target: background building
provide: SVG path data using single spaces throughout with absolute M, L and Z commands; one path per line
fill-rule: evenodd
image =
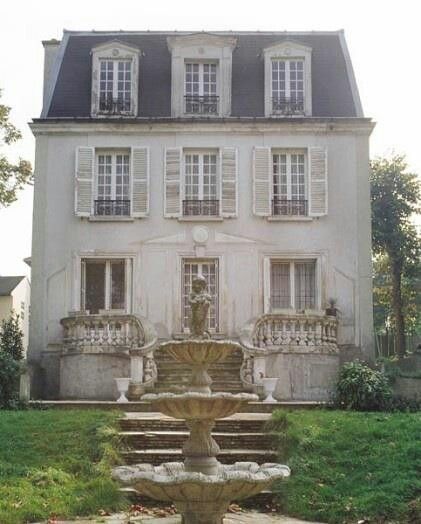
M 29 328 L 30 298 L 30 283 L 26 276 L 0 276 L 0 321 L 9 319 L 13 312 L 19 316 L 20 324 L 23 335 L 23 345 L 25 356 L 28 348 Z

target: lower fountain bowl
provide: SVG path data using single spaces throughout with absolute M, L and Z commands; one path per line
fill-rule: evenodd
M 211 504 L 221 508 L 228 507 L 229 502 L 233 500 L 241 500 L 257 494 L 268 487 L 276 480 L 289 478 L 290 470 L 287 466 L 274 463 L 268 463 L 261 465 L 251 462 L 240 462 L 230 465 L 220 465 L 218 475 L 206 475 L 194 472 L 186 472 L 183 463 L 175 462 L 173 463 L 164 463 L 159 466 L 153 466 L 149 464 L 140 464 L 133 466 L 121 466 L 113 469 L 113 478 L 126 486 L 130 486 L 141 494 L 160 501 L 173 501 L 178 508 L 184 513 L 192 504 L 193 509 Z
M 237 412 L 242 404 L 259 400 L 257 395 L 245 393 L 233 394 L 221 392 L 222 393 L 206 393 L 188 392 L 181 394 L 166 393 L 154 394 L 147 394 L 142 396 L 142 400 L 151 402 L 153 409 L 173 418 L 188 420 L 213 420 L 227 417 Z

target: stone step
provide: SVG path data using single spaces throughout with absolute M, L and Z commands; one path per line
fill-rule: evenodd
M 181 448 L 189 436 L 189 431 L 122 431 L 119 434 L 125 443 L 132 449 L 138 450 L 152 448 L 156 449 Z M 269 449 L 272 447 L 270 435 L 260 432 L 213 432 L 212 434 L 221 449 L 230 448 L 252 449 L 254 448 L 258 449 L 263 447 Z
M 154 412 L 154 409 L 150 402 L 141 401 L 137 401 L 125 403 L 117 403 L 116 401 L 104 400 L 39 400 L 31 400 L 28 405 L 35 407 L 58 409 L 94 409 L 117 410 L 132 413 L 145 413 Z M 306 409 L 313 409 L 325 406 L 325 402 L 297 400 L 295 401 L 282 401 L 273 403 L 255 402 L 250 402 L 244 405 L 240 409 L 240 413 L 270 413 L 276 409 L 285 409 L 289 410 Z
M 134 431 L 151 432 L 164 431 L 168 432 L 173 431 L 187 431 L 187 427 L 185 421 L 176 419 L 154 412 L 134 413 L 126 412 L 125 417 L 119 420 L 120 429 L 123 431 Z M 216 421 L 214 432 L 223 432 L 234 433 L 238 432 L 249 433 L 262 433 L 267 422 L 270 418 L 270 413 L 238 413 L 232 416 L 222 419 Z
M 122 452 L 122 456 L 127 464 L 148 463 L 158 465 L 164 462 L 183 462 L 183 456 L 181 450 L 171 448 L 169 449 L 158 449 L 136 450 L 131 450 Z M 223 464 L 231 464 L 236 462 L 251 461 L 261 464 L 271 462 L 275 462 L 277 458 L 276 452 L 270 450 L 258 449 L 248 450 L 250 449 L 223 449 L 217 458 Z

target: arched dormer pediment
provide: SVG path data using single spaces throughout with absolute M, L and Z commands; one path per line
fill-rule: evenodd
M 92 58 L 92 86 L 91 113 L 93 117 L 128 116 L 137 116 L 138 110 L 139 57 L 141 53 L 140 49 L 115 39 L 101 44 L 92 48 L 91 52 Z
M 265 116 L 270 117 L 312 116 L 312 97 L 311 64 L 312 49 L 292 40 L 285 40 L 271 45 L 263 49 L 263 57 L 265 65 Z
M 231 88 L 232 54 L 237 42 L 235 37 L 202 32 L 189 34 L 171 36 L 167 37 L 167 44 L 172 56 L 172 117 L 193 117 L 202 118 L 230 116 L 231 111 Z

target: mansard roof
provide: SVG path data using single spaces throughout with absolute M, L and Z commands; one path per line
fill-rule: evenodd
M 232 38 L 236 43 L 232 55 L 232 94 L 231 117 L 264 117 L 264 49 L 291 41 L 311 49 L 312 91 L 312 116 L 317 118 L 352 117 L 363 117 L 351 63 L 342 31 L 329 32 L 212 32 L 215 36 Z M 93 48 L 114 40 L 141 51 L 139 70 L 139 118 L 159 118 L 171 116 L 171 55 L 167 39 L 187 35 L 197 35 L 193 32 L 77 32 L 65 31 L 52 73 L 52 89 L 42 114 L 42 118 L 89 118 L 91 113 L 91 53 Z

